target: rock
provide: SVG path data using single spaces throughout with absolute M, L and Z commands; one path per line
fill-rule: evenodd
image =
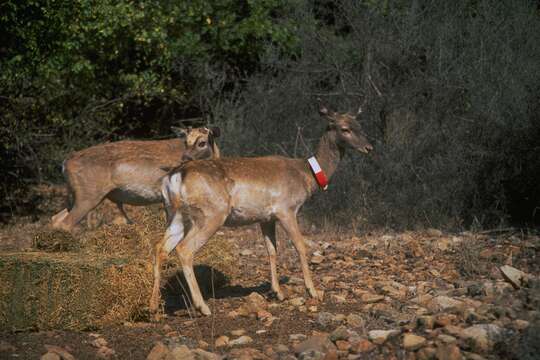
M 325 327 L 326 327 L 334 323 L 334 315 L 330 313 L 326 312 L 320 312 L 317 317 L 317 323 L 322 326 Z
M 437 239 L 436 244 L 437 249 L 441 251 L 446 251 L 451 248 L 451 247 L 454 243 L 450 238 L 446 237 L 442 237 L 442 238 Z
M 253 342 L 253 339 L 250 337 L 245 335 L 236 339 L 229 341 L 229 346 L 245 345 L 249 344 Z
M 422 329 L 433 329 L 434 327 L 435 321 L 433 316 L 429 316 L 425 315 L 427 316 L 421 316 L 417 318 L 417 326 Z
M 321 264 L 324 260 L 324 256 L 317 252 L 315 252 L 312 256 L 310 262 L 313 264 Z
M 47 352 L 47 353 L 41 356 L 40 359 L 41 360 L 61 360 L 61 358 L 58 354 L 51 352 Z
M 422 348 L 416 352 L 416 359 L 419 360 L 432 360 L 436 359 L 436 349 L 432 347 L 425 347 L 423 348 Z
M 450 335 L 443 334 L 439 334 L 437 337 L 438 340 L 444 343 L 449 344 L 456 342 L 457 340 L 456 338 Z
M 464 305 L 463 304 L 462 302 L 456 299 L 450 297 L 444 296 L 437 296 L 431 300 L 430 306 L 432 310 L 436 311 L 443 310 L 447 310 L 456 308 L 460 308 Z
M 426 230 L 427 235 L 433 237 L 439 237 L 443 235 L 442 231 L 437 229 L 431 228 L 430 228 Z
M 98 348 L 103 347 L 108 345 L 108 344 L 107 340 L 101 337 L 98 337 L 91 341 L 90 340 L 90 344 L 95 347 Z
M 357 341 L 352 343 L 350 351 L 353 353 L 362 353 L 369 352 L 376 348 L 376 347 L 373 343 L 366 339 L 361 339 Z
M 439 314 L 435 316 L 435 325 L 439 327 L 443 327 L 449 325 L 457 321 L 457 316 L 453 314 L 449 314 L 443 313 L 444 314 Z
M 268 304 L 266 300 L 263 296 L 258 293 L 254 292 L 252 292 L 246 299 L 246 304 L 251 308 L 252 308 L 255 313 L 259 310 L 268 308 Z
M 443 328 L 445 332 L 453 336 L 459 337 L 463 337 L 462 336 L 464 329 L 460 327 L 452 325 L 448 325 Z
M 301 306 L 305 304 L 305 299 L 302 297 L 295 297 L 297 298 L 290 299 L 289 302 L 292 306 L 296 306 L 297 307 Z
M 491 324 L 477 324 L 479 325 L 474 325 L 463 330 L 461 337 L 468 341 L 474 351 L 483 352 L 489 351 L 493 346 L 496 343 L 502 340 L 503 330 L 499 326 Z
M 220 336 L 215 340 L 215 344 L 214 344 L 216 348 L 227 346 L 229 343 L 229 337 L 224 335 L 221 336 Z
M 351 345 L 348 341 L 342 340 L 337 340 L 335 343 L 336 346 L 339 351 L 344 351 L 348 352 L 351 347 Z
M 387 341 L 389 339 L 399 334 L 401 332 L 398 330 L 372 330 L 368 332 L 368 339 L 372 341 L 374 343 L 380 345 Z
M 367 303 L 375 303 L 384 300 L 384 296 L 375 294 L 366 293 L 361 296 L 361 298 L 362 302 Z
M 309 338 L 301 343 L 294 346 L 294 352 L 301 358 L 307 359 L 318 358 L 312 356 L 318 356 L 317 352 L 324 355 L 320 358 L 326 360 L 333 359 L 337 359 L 337 350 L 334 344 L 329 340 L 327 336 L 321 335 L 316 335 Z
M 519 289 L 527 279 L 527 274 L 513 267 L 508 265 L 505 265 L 499 268 L 499 269 L 504 279 L 510 283 L 515 289 Z
M 115 350 L 112 349 L 106 346 L 102 346 L 97 350 L 97 354 L 98 358 L 104 359 L 108 359 L 116 354 Z
M 295 342 L 303 341 L 307 339 L 307 336 L 303 334 L 290 334 L 289 337 L 289 341 L 297 341 Z
M 442 345 L 437 348 L 436 355 L 437 360 L 461 360 L 462 358 L 461 352 L 458 346 L 453 344 L 451 345 Z
M 272 318 L 272 315 L 269 311 L 265 310 L 258 310 L 256 316 L 257 314 L 257 319 L 262 320 L 266 320 Z
M 168 354 L 169 354 L 169 350 L 166 345 L 165 346 L 162 342 L 158 341 L 154 346 L 148 355 L 146 359 L 149 360 L 165 360 Z
M 329 335 L 329 339 L 334 342 L 335 342 L 339 340 L 347 340 L 349 337 L 349 333 L 346 327 L 342 326 L 341 326 L 336 329 Z
M 71 354 L 65 349 L 61 347 L 53 345 L 44 345 L 44 346 L 48 352 L 56 353 L 63 360 L 75 360 L 75 357 Z
M 253 251 L 248 249 L 243 249 L 245 250 L 240 251 L 240 255 L 243 256 L 249 256 L 253 254 Z
M 514 329 L 521 331 L 524 330 L 529 327 L 530 324 L 529 321 L 518 319 L 517 319 L 513 321 L 513 325 Z
M 192 352 L 196 360 L 221 360 L 222 356 L 206 351 L 202 349 L 193 349 Z
M 248 348 L 235 349 L 231 350 L 227 357 L 227 358 L 232 359 L 243 360 L 266 359 L 267 359 L 266 355 L 265 355 L 259 350 L 252 348 L 246 347 Z
M 409 333 L 404 334 L 403 342 L 403 346 L 405 350 L 412 351 L 416 350 L 420 348 L 425 345 L 427 341 L 424 337 Z
M 247 332 L 243 329 L 239 329 L 231 331 L 231 335 L 236 336 L 240 336 L 245 334 Z
M 279 354 L 284 354 L 289 352 L 289 347 L 283 344 L 278 344 L 274 347 L 274 351 Z
M 337 294 L 333 294 L 331 295 L 331 299 L 334 303 L 338 304 L 342 304 L 347 302 L 346 297 L 343 295 Z
M 346 318 L 347 324 L 352 327 L 360 327 L 364 325 L 364 321 L 362 317 L 356 314 L 349 314 Z
M 311 350 L 311 349 L 303 352 L 298 355 L 298 359 L 303 360 L 325 360 L 326 358 L 325 354 L 322 352 L 315 350 Z M 336 353 L 336 357 L 335 357 L 337 360 L 337 350 Z
M 166 359 L 167 360 L 193 360 L 196 358 L 195 357 L 190 350 L 186 345 L 180 345 L 182 346 L 177 346 L 172 349 Z
M 16 347 L 5 341 L 1 340 L 0 341 L 0 353 L 5 353 L 14 352 L 18 349 Z

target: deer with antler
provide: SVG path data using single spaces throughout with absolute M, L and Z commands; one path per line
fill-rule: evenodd
M 193 269 L 193 256 L 221 226 L 235 226 L 259 223 L 262 231 L 270 262 L 271 283 L 272 289 L 280 300 L 284 299 L 278 280 L 276 261 L 276 221 L 281 224 L 292 241 L 299 256 L 306 288 L 312 297 L 318 298 L 308 265 L 305 242 L 298 225 L 297 214 L 301 206 L 319 187 L 326 188 L 328 180 L 334 173 L 347 147 L 366 154 L 373 149 L 362 130 L 355 114 L 333 112 L 322 106 L 318 112 L 327 119 L 327 128 L 320 140 L 315 156 L 307 160 L 275 156 L 245 158 L 225 158 L 189 162 L 172 171 L 163 179 L 162 190 L 168 215 L 168 226 L 163 239 L 156 244 L 153 263 L 154 283 L 150 303 L 150 311 L 157 312 L 160 302 L 160 282 L 161 264 L 174 248 L 180 259 L 183 272 L 192 296 L 194 307 L 206 316 L 211 313 L 201 294 Z M 189 220 L 189 228 L 184 237 L 184 231 Z
M 63 163 L 63 172 L 67 182 L 67 187 L 74 200 L 73 206 L 69 209 L 64 209 L 52 217 L 52 227 L 70 231 L 93 209 L 97 206 L 106 198 L 114 202 L 124 217 L 127 223 L 132 223 L 124 209 L 123 204 L 138 205 L 146 205 L 162 202 L 161 187 L 161 178 L 167 174 L 168 170 L 177 167 L 185 160 L 219 158 L 220 152 L 214 139 L 219 136 L 219 128 L 215 127 L 183 128 L 172 127 L 173 131 L 178 137 L 166 140 L 122 141 L 97 145 L 74 153 Z

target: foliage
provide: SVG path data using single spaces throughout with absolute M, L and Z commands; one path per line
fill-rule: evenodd
M 284 52 L 293 51 L 295 46 L 289 23 L 279 20 L 279 15 L 287 9 L 280 0 L 251 1 L 224 0 L 209 2 L 200 0 L 175 2 L 165 1 L 142 1 L 79 0 L 74 2 L 33 0 L 24 2 L 7 0 L 0 5 L 0 21 L 4 42 L 0 49 L 0 112 L 2 119 L 0 138 L 0 157 L 8 170 L 2 174 L 3 191 L 9 199 L 15 183 L 19 189 L 26 181 L 45 180 L 58 173 L 59 165 L 68 151 L 127 134 L 138 129 L 152 136 L 165 133 L 174 118 L 183 114 L 198 115 L 198 110 L 189 110 L 199 106 L 197 88 L 205 80 L 205 69 L 209 64 L 243 72 L 254 72 L 267 43 L 273 44 Z

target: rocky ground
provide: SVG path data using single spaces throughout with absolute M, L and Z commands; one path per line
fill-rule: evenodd
M 0 358 L 13 359 L 168 359 L 349 359 L 538 359 L 540 352 L 540 236 L 510 229 L 496 232 L 449 234 L 433 229 L 421 232 L 389 233 L 369 233 L 358 236 L 314 230 L 307 234 L 310 242 L 311 268 L 318 289 L 325 293 L 322 301 L 311 300 L 305 291 L 297 256 L 290 242 L 280 233 L 278 263 L 281 280 L 287 299 L 281 303 L 271 293 L 269 283 L 269 265 L 262 240 L 256 227 L 224 231 L 240 255 L 239 276 L 228 285 L 217 290 L 208 300 L 213 316 L 202 317 L 183 305 L 190 299 L 179 294 L 168 300 L 164 318 L 158 322 L 130 322 L 119 326 L 84 332 L 62 331 L 0 333 Z

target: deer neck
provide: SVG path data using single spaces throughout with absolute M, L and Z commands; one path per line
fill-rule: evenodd
M 325 132 L 325 133 L 320 140 L 315 156 L 326 176 L 330 180 L 336 169 L 340 161 L 343 156 L 344 150 L 337 144 L 336 139 L 336 134 L 334 130 L 330 130 Z

